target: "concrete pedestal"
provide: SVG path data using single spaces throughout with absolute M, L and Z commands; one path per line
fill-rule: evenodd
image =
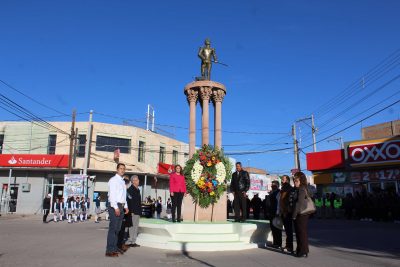
M 192 198 L 189 194 L 184 198 L 183 205 L 183 217 L 184 221 L 204 222 L 208 221 L 209 222 L 223 222 L 227 220 L 227 196 L 226 191 L 217 203 L 215 203 L 213 207 L 211 206 L 205 209 L 199 206 L 194 204 Z

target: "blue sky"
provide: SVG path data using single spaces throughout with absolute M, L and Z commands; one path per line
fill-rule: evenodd
M 0 2 L 0 78 L 32 97 L 64 113 L 70 113 L 75 107 L 78 112 L 88 112 L 91 108 L 96 112 L 136 120 L 135 125 L 143 126 L 148 103 L 155 107 L 157 131 L 173 133 L 177 139 L 188 142 L 188 107 L 182 88 L 201 72 L 197 51 L 206 37 L 210 38 L 220 60 L 230 67 L 213 65 L 212 79 L 226 85 L 228 92 L 223 104 L 223 141 L 227 152 L 264 151 L 292 146 L 291 126 L 295 120 L 315 114 L 317 128 L 322 126 L 317 134 L 318 141 L 399 99 L 400 95 L 389 97 L 399 91 L 400 83 L 397 78 L 378 91 L 379 87 L 400 73 L 397 53 L 382 72 L 383 76 L 375 81 L 375 76 L 368 76 L 368 71 L 400 48 L 400 1 L 125 1 L 4 1 Z M 273 172 L 286 172 L 293 167 L 293 151 L 280 152 L 240 155 L 234 156 L 241 162 Z M 398 104 L 338 135 L 347 141 L 361 139 L 361 126 L 399 119 L 400 105 Z M 55 112 L 44 108 L 0 84 L 0 92 L 42 117 L 60 115 Z M 303 148 L 310 144 L 310 128 L 300 123 L 298 130 Z M 334 102 L 331 109 L 325 104 L 353 83 L 356 83 L 338 102 Z M 340 146 L 333 142 L 318 142 L 318 150 L 336 149 Z M 94 114 L 94 120 L 121 124 L 121 120 Z M 0 110 L 0 120 L 17 119 L 11 114 Z M 312 149 L 305 147 L 301 164 L 305 167 L 304 154 Z M 88 114 L 80 114 L 77 120 L 87 120 Z M 67 116 L 52 120 L 68 120 Z M 372 82 L 363 84 L 363 77 Z M 199 131 L 196 143 L 201 143 Z

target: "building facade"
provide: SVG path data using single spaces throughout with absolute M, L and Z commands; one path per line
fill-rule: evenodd
M 314 181 L 317 186 L 318 193 L 334 192 L 340 195 L 343 195 L 357 191 L 376 192 L 383 190 L 400 193 L 400 125 L 399 121 L 391 122 L 367 127 L 362 129 L 362 135 L 368 139 L 346 142 L 343 149 L 310 153 L 307 154 L 307 169 L 313 172 Z
M 109 178 L 114 175 L 117 162 L 126 164 L 127 174 L 131 175 L 135 174 L 139 176 L 141 185 L 142 197 L 156 198 L 160 195 L 165 202 L 169 195 L 168 191 L 169 185 L 168 175 L 158 173 L 159 163 L 174 165 L 178 164 L 183 165 L 188 159 L 188 144 L 138 127 L 95 122 L 76 122 L 75 127 L 75 135 L 71 157 L 72 173 L 76 174 L 83 173 L 86 165 L 88 178 L 86 183 L 87 189 L 87 196 L 92 199 L 95 192 L 101 195 L 102 201 L 105 202 L 108 190 L 107 185 Z M 0 122 L 0 175 L 2 212 L 7 212 L 4 207 L 7 200 L 8 211 L 27 214 L 37 213 L 41 212 L 42 202 L 45 195 L 51 193 L 54 199 L 63 197 L 64 175 L 68 173 L 70 139 L 67 134 L 71 132 L 71 122 L 52 122 L 51 124 L 58 128 L 44 128 L 33 123 L 23 122 Z

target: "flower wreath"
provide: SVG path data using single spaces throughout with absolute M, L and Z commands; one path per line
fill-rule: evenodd
M 193 155 L 191 159 L 187 161 L 186 165 L 183 171 L 185 176 L 188 193 L 192 196 L 194 202 L 198 204 L 200 207 L 205 208 L 217 202 L 222 194 L 226 189 L 226 185 L 231 177 L 231 165 L 229 159 L 225 157 L 222 151 L 212 147 L 211 145 L 205 145 Z

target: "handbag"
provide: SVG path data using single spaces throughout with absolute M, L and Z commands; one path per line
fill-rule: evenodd
M 281 217 L 279 216 L 275 216 L 272 221 L 273 226 L 281 230 L 283 229 L 283 222 Z
M 316 209 L 315 205 L 313 201 L 310 196 L 309 196 L 307 191 L 306 190 L 306 195 L 304 205 L 301 210 L 300 213 L 302 215 L 309 215 L 315 213 Z

